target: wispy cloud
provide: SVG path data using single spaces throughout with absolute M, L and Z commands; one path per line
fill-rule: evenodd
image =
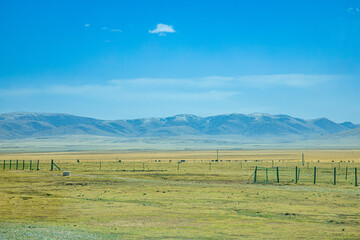
M 101 98 L 122 99 L 169 99 L 185 100 L 217 99 L 227 98 L 238 94 L 238 92 L 230 89 L 220 89 L 208 87 L 193 87 L 197 84 L 190 80 L 187 81 L 187 85 L 181 85 L 182 80 L 174 79 L 147 79 L 135 79 L 110 81 L 105 85 L 94 85 L 72 86 L 55 86 L 42 90 L 51 94 L 92 96 Z M 42 91 L 36 92 L 41 93 Z
M 330 82 L 346 79 L 346 76 L 332 75 L 314 75 L 292 74 L 280 75 L 256 75 L 232 77 L 213 76 L 198 78 L 147 78 L 125 79 L 118 79 L 109 81 L 102 85 L 83 85 L 79 86 L 59 85 L 35 89 L 0 89 L 0 96 L 27 96 L 43 94 L 64 95 L 68 95 L 109 99 L 133 99 L 137 98 L 148 99 L 156 98 L 167 99 L 180 99 L 183 97 L 189 99 L 203 100 L 210 99 L 225 99 L 241 94 L 249 88 L 277 88 L 281 87 L 294 88 L 308 88 L 317 86 L 321 86 Z
M 192 78 L 146 78 L 124 79 L 119 79 L 108 81 L 111 83 L 118 85 L 134 86 L 135 87 L 142 86 L 154 88 L 162 87 L 169 88 L 176 88 L 183 87 L 181 88 L 201 89 L 205 89 L 216 88 L 221 87 L 228 84 L 236 78 L 230 77 L 210 76 L 212 77 Z
M 85 24 L 84 27 L 88 28 L 88 27 L 92 26 L 89 24 Z
M 277 74 L 273 75 L 249 75 L 233 77 L 213 76 L 198 78 L 144 78 L 111 80 L 110 82 L 115 84 L 122 85 L 122 84 L 140 86 L 149 86 L 154 87 L 158 86 L 177 87 L 202 88 L 206 89 L 211 88 L 222 88 L 245 87 L 259 88 L 272 87 L 282 87 L 303 88 L 310 87 L 327 82 L 346 78 L 346 76 L 332 75 L 315 75 L 293 74 Z
M 110 29 L 109 28 L 105 26 L 101 28 L 101 30 L 106 31 L 114 32 L 118 32 L 118 33 L 122 32 L 122 30 L 117 28 L 115 29 L 116 28 Z
M 347 9 L 348 12 L 352 14 L 357 15 L 359 14 L 360 16 L 360 9 L 356 7 L 351 7 Z
M 115 101 L 145 101 L 161 100 L 165 101 L 167 100 L 184 102 L 193 101 L 222 100 L 227 99 L 235 95 L 239 94 L 238 92 L 224 89 L 194 89 L 189 91 L 190 88 L 186 88 L 180 89 L 176 88 L 162 87 L 149 88 L 149 85 L 136 86 L 136 82 L 139 83 L 139 81 L 124 81 L 117 83 L 109 83 L 105 85 L 82 85 L 78 86 L 60 85 L 36 89 L 8 89 L 0 90 L 0 95 L 3 97 L 26 97 L 51 95 L 52 96 L 62 96 L 98 99 L 105 99 Z
M 7 97 L 26 97 L 35 95 L 43 93 L 45 89 L 40 89 L 42 88 L 37 89 L 33 88 L 29 88 L 29 89 L 24 88 L 22 89 L 0 89 L 0 96 Z
M 269 87 L 277 87 L 281 86 L 290 87 L 300 88 L 309 87 L 323 83 L 331 81 L 335 81 L 344 77 L 345 76 L 331 75 L 316 75 L 294 74 L 276 74 L 274 75 L 265 75 L 241 76 L 235 79 L 240 82 L 248 85 L 254 87 L 262 87 L 260 88 Z
M 176 114 L 180 112 L 210 115 L 215 113 L 219 114 L 227 112 L 286 112 L 290 114 L 293 110 L 288 107 L 293 105 L 299 112 L 299 96 L 314 90 L 329 90 L 328 86 L 332 87 L 330 93 L 337 90 L 340 85 L 351 83 L 356 76 L 350 77 L 335 75 L 314 75 L 289 74 L 285 75 L 259 75 L 230 77 L 226 76 L 212 76 L 197 78 L 152 78 L 118 79 L 95 84 L 71 85 L 50 85 L 31 88 L 16 88 L 8 89 L 0 88 L 0 100 L 3 111 L 12 111 L 20 106 L 27 106 L 28 111 L 60 111 L 68 111 L 72 108 L 78 108 L 78 111 L 93 111 L 98 114 L 102 112 L 120 112 L 128 117 L 141 116 L 167 115 Z M 321 109 L 326 108 L 327 101 L 332 102 L 332 94 L 327 94 Z M 314 99 L 310 93 L 310 99 L 305 100 L 311 105 Z
M 173 26 L 160 23 L 158 24 L 157 24 L 156 28 L 152 30 L 149 30 L 149 33 L 154 34 L 159 34 L 159 36 L 165 36 L 167 32 L 168 33 L 174 33 L 175 31 L 173 27 Z

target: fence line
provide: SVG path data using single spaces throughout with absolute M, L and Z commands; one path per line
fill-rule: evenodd
M 65 160 L 56 162 L 53 160 L 35 160 L 34 164 L 32 160 L 10 160 L 2 160 L 3 165 L 0 169 L 5 170 L 31 171 L 35 170 L 40 171 L 68 170 L 75 171 L 92 171 L 153 172 L 195 172 L 199 174 L 210 174 L 223 174 L 224 176 L 228 174 L 235 177 L 244 175 L 246 179 L 250 176 L 249 181 L 251 177 L 254 183 L 264 183 L 268 184 L 273 183 L 286 184 L 290 183 L 299 184 L 318 184 L 323 183 L 328 184 L 339 185 L 349 184 L 358 186 L 357 177 L 357 171 L 358 163 L 336 164 L 331 162 L 325 163 L 312 162 L 302 165 L 302 162 L 291 162 L 285 163 L 281 161 L 235 160 L 181 160 L 177 161 L 167 160 L 154 160 L 140 161 L 108 160 L 95 161 L 87 160 Z

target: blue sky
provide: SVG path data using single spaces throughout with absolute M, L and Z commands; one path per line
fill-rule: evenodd
M 360 122 L 360 2 L 356 0 L 296 1 L 287 0 L 279 1 L 135 1 L 32 1 L 2 0 L 0 6 L 0 112 L 28 111 L 39 112 L 60 112 L 106 119 L 149 117 L 161 117 L 184 113 L 206 116 L 215 114 L 264 112 L 274 114 L 286 114 L 307 119 L 325 117 L 339 122 L 346 121 Z

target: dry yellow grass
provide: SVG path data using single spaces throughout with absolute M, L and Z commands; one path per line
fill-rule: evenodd
M 4 153 L 0 154 L 0 160 L 20 159 L 31 160 L 48 160 L 53 159 L 57 161 L 76 160 L 94 160 L 111 161 L 115 160 L 134 161 L 165 160 L 204 160 L 204 161 L 216 159 L 218 154 L 214 150 L 194 151 L 178 151 L 117 151 L 91 152 L 87 151 L 81 152 L 54 152 L 32 153 Z M 219 150 L 219 160 L 277 160 L 293 162 L 301 161 L 301 154 L 304 153 L 306 161 L 314 162 L 319 160 L 321 162 L 330 162 L 349 161 L 360 162 L 360 150 L 250 150 Z
M 216 151 L 100 152 L 9 154 L 1 154 L 1 160 L 17 159 L 42 160 L 40 171 L 0 170 L 0 238 L 9 239 L 148 239 L 237 239 L 241 238 L 260 239 L 360 239 L 360 206 L 360 190 L 348 181 L 342 179 L 335 187 L 331 182 L 331 172 L 316 185 L 306 180 L 297 185 L 293 183 L 293 167 L 301 162 L 301 152 L 305 153 L 306 160 L 329 170 L 341 160 L 346 166 L 358 166 L 360 151 L 280 151 L 276 151 L 219 151 L 219 158 L 224 162 L 211 162 L 203 160 L 216 159 Z M 271 166 L 273 160 L 283 170 L 281 177 L 285 182 L 278 184 L 246 184 L 254 170 L 254 166 Z M 71 177 L 63 177 L 59 171 L 49 172 L 49 159 L 53 159 L 63 168 L 72 172 Z M 302 178 L 306 179 L 306 167 L 302 168 Z M 176 160 L 187 159 L 185 163 L 178 164 Z M 267 160 L 241 162 L 233 160 Z M 103 161 L 102 170 L 99 169 L 99 160 Z M 123 161 L 117 162 L 117 158 Z

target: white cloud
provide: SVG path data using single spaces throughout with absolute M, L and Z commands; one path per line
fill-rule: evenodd
M 351 7 L 347 9 L 348 12 L 355 15 L 358 14 L 360 14 L 360 9 L 356 7 Z
M 91 24 L 85 24 L 84 27 L 86 27 L 86 28 L 91 26 L 89 25 Z
M 161 36 L 165 36 L 166 34 L 164 33 L 173 33 L 176 31 L 173 28 L 173 26 L 160 23 L 158 24 L 157 24 L 156 28 L 152 30 L 149 30 L 149 33 L 153 34 L 157 34 L 157 33 Z
M 122 30 L 118 29 L 112 29 L 109 31 L 114 32 L 122 32 Z

